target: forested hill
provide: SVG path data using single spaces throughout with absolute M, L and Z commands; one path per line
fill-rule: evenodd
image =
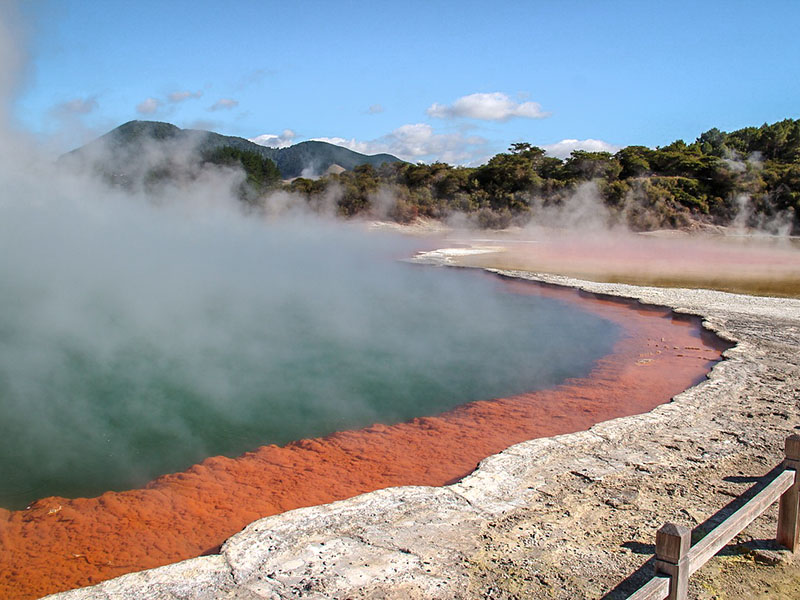
M 800 120 L 787 119 L 773 124 L 745 128 L 728 133 L 712 128 L 690 143 L 679 140 L 663 147 L 628 146 L 615 153 L 575 151 L 565 160 L 549 156 L 542 148 L 520 142 L 478 167 L 461 167 L 440 163 L 411 165 L 387 154 L 367 156 L 323 142 L 305 142 L 283 149 L 264 148 L 247 140 L 204 131 L 183 130 L 167 123 L 131 121 L 63 158 L 88 163 L 115 183 L 145 182 L 145 187 L 196 176 L 206 163 L 240 166 L 247 176 L 239 194 L 252 208 L 267 207 L 266 195 L 277 188 L 289 191 L 313 210 L 334 210 L 343 218 L 358 215 L 408 222 L 418 217 L 445 219 L 459 213 L 476 226 L 499 228 L 532 220 L 570 227 L 577 212 L 608 225 L 621 224 L 639 230 L 666 228 L 691 228 L 714 225 L 758 228 L 766 232 L 800 234 Z M 335 164 L 346 170 L 318 177 Z
M 384 163 L 399 162 L 398 158 L 387 154 L 365 155 L 329 143 L 317 141 L 302 142 L 286 148 L 272 148 L 259 145 L 243 138 L 218 134 L 210 131 L 181 129 L 169 123 L 148 121 L 129 121 L 92 142 L 65 155 L 66 160 L 89 160 L 100 171 L 126 176 L 144 157 L 152 155 L 160 161 L 164 153 L 172 156 L 184 154 L 186 159 L 197 157 L 206 158 L 216 154 L 223 148 L 233 149 L 240 155 L 252 154 L 271 161 L 276 165 L 282 179 L 290 179 L 304 174 L 315 177 L 323 174 L 334 164 L 348 170 L 366 164 L 378 166 Z

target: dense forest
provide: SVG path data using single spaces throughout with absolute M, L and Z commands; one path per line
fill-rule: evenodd
M 344 172 L 315 179 L 300 178 L 274 185 L 303 196 L 311 207 L 322 205 L 321 198 L 335 196 L 339 216 L 375 216 L 408 223 L 418 217 L 445 219 L 459 213 L 479 227 L 499 228 L 524 223 L 559 206 L 569 207 L 569 201 L 577 192 L 589 190 L 604 218 L 640 230 L 687 227 L 699 224 L 747 226 L 777 232 L 800 233 L 800 120 L 787 119 L 773 124 L 746 128 L 729 133 L 712 128 L 687 145 L 682 139 L 664 147 L 628 146 L 615 153 L 576 150 L 565 160 L 548 156 L 542 148 L 518 142 L 477 168 L 457 167 L 442 163 L 414 164 L 399 162 L 378 166 L 362 165 Z

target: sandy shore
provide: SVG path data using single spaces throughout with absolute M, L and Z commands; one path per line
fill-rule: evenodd
M 535 231 L 497 232 L 478 237 L 473 234 L 452 233 L 446 240 L 452 246 L 444 250 L 447 261 L 460 265 L 564 275 L 581 280 L 676 288 L 700 288 L 766 296 L 800 297 L 800 239 L 739 235 L 691 235 L 677 231 L 653 232 L 646 234 L 536 230 Z
M 65 593 L 58 598 L 404 598 L 622 598 L 650 575 L 649 559 L 656 529 L 667 520 L 697 528 L 698 534 L 710 525 L 706 521 L 781 460 L 783 438 L 800 427 L 800 300 L 756 297 L 700 290 L 648 288 L 590 282 L 524 272 L 508 272 L 504 274 L 635 299 L 703 317 L 706 327 L 736 344 L 705 381 L 645 414 L 610 420 L 583 432 L 523 442 L 483 461 L 476 471 L 458 483 L 443 487 L 408 487 L 383 490 L 323 506 L 300 509 L 257 521 L 226 542 L 220 554 L 130 575 L 88 589 Z M 800 586 L 800 564 L 784 552 L 764 553 L 774 532 L 775 508 L 739 536 L 744 546 L 731 545 L 691 579 L 693 598 L 790 597 Z

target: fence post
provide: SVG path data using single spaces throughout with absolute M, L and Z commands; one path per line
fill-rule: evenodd
M 779 503 L 778 529 L 776 538 L 779 543 L 795 553 L 800 545 L 800 522 L 798 515 L 800 504 L 800 464 L 800 435 L 794 434 L 787 437 L 785 441 L 785 453 L 784 468 L 795 470 L 795 479 L 793 485 L 781 495 Z
M 667 600 L 688 600 L 688 560 L 687 555 L 691 545 L 691 532 L 689 528 L 671 523 L 666 523 L 657 532 L 655 553 L 656 557 L 655 564 L 656 573 L 670 576 L 669 596 Z

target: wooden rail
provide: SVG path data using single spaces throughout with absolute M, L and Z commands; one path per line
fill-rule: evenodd
M 800 479 L 797 475 L 800 470 L 800 434 L 786 437 L 784 469 L 762 490 L 692 547 L 691 542 L 691 532 L 689 528 L 669 523 L 662 526 L 656 534 L 655 575 L 650 581 L 629 597 L 629 600 L 688 600 L 688 579 L 711 558 L 772 504 L 779 499 L 779 514 L 776 540 L 794 553 L 800 548 Z

